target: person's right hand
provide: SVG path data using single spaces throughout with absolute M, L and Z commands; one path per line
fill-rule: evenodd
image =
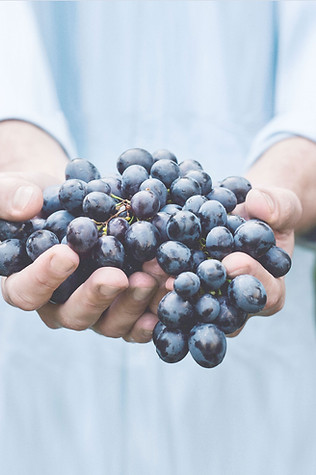
M 108 267 L 96 270 L 89 279 L 76 290 L 64 304 L 54 304 L 49 302 L 53 292 L 77 267 L 79 263 L 79 256 L 67 246 L 61 244 L 53 247 L 46 251 L 31 264 L 21 271 L 3 279 L 2 284 L 2 292 L 6 302 L 27 311 L 36 310 L 45 324 L 51 328 L 57 328 L 64 327 L 76 330 L 82 330 L 90 328 L 103 335 L 111 337 L 122 337 L 128 341 L 146 342 L 151 339 L 153 329 L 158 317 L 147 309 L 158 288 L 158 282 L 155 277 L 143 272 L 137 272 L 128 278 L 120 269 Z M 23 221 L 38 214 L 42 206 L 42 189 L 53 183 L 52 178 L 46 175 L 30 174 L 26 176 L 16 173 L 1 173 L 0 178 L 0 218 L 15 221 Z

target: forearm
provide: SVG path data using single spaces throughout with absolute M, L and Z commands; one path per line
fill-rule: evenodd
M 298 197 L 302 206 L 302 215 L 296 226 L 297 232 L 306 230 L 316 224 L 316 143 L 300 137 L 293 137 L 278 143 L 265 152 L 253 165 L 247 173 L 247 177 L 254 187 L 259 186 L 274 186 L 286 188 L 294 192 Z
M 44 173 L 53 177 L 58 180 L 64 180 L 64 171 L 67 160 L 67 155 L 59 143 L 51 136 L 43 130 L 36 126 L 27 122 L 16 120 L 7 120 L 0 123 L 0 172 Z

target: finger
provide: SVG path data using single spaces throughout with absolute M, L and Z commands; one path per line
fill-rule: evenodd
M 156 292 L 158 284 L 152 276 L 142 272 L 136 272 L 130 276 L 128 289 L 121 295 L 117 298 L 109 308 L 93 326 L 94 330 L 106 336 L 115 338 L 124 337 L 129 333 L 137 320 L 144 312 Z
M 107 309 L 120 293 L 124 291 L 128 286 L 128 280 L 126 276 L 120 269 L 109 267 L 105 267 L 96 270 L 69 298 L 64 304 L 58 305 L 49 303 L 40 308 L 38 312 L 43 321 L 49 326 L 56 327 L 63 327 L 79 331 L 89 328 L 99 319 L 103 312 Z
M 0 197 L 0 217 L 5 220 L 20 221 L 28 219 L 33 217 L 40 212 L 43 202 L 42 192 L 38 185 L 24 179 L 2 173 L 0 176 L 0 188 L 1 192 Z
M 271 315 L 281 310 L 284 304 L 285 294 L 285 286 L 283 278 L 275 278 L 261 266 L 261 264 L 250 256 L 244 253 L 236 252 L 225 257 L 222 262 L 226 268 L 228 277 L 233 278 L 238 275 L 249 274 L 254 276 L 261 282 L 265 289 L 267 294 L 267 302 L 262 312 L 258 313 L 260 315 Z
M 153 330 L 155 326 L 158 321 L 158 317 L 152 313 L 146 312 L 137 320 L 132 328 L 128 334 L 124 338 L 126 341 L 131 342 L 145 343 L 149 342 L 152 338 Z
M 164 286 L 166 281 L 169 277 L 169 275 L 165 273 L 159 265 L 156 258 L 154 260 L 148 261 L 143 264 L 143 271 L 155 278 L 156 281 L 158 282 L 159 286 Z
M 73 273 L 79 263 L 79 256 L 66 245 L 60 244 L 54 246 L 42 254 L 31 264 L 19 272 L 12 275 L 2 281 L 2 290 L 4 299 L 12 305 L 28 311 L 37 309 L 47 302 L 50 298 L 53 292 L 69 275 Z

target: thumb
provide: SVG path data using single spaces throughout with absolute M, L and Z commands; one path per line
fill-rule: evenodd
M 43 200 L 41 188 L 36 184 L 31 181 L 19 177 L 2 174 L 0 177 L 0 218 L 5 220 L 18 221 L 23 221 L 32 218 L 40 212 L 43 204 Z
M 281 232 L 292 231 L 300 219 L 302 212 L 302 207 L 300 201 L 295 193 L 285 188 L 273 187 L 265 188 L 255 188 L 249 191 L 245 202 L 246 214 L 251 218 L 257 218 L 263 220 L 268 224 L 276 231 Z

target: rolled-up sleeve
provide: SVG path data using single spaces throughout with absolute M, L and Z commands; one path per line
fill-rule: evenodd
M 275 25 L 276 29 L 275 40 L 275 62 L 274 79 L 275 83 L 274 116 L 261 130 L 254 139 L 248 157 L 248 164 L 250 165 L 274 144 L 292 136 L 301 136 L 316 142 L 316 2 L 304 1 L 295 1 L 291 2 L 276 2 L 276 12 Z
M 65 118 L 60 108 L 49 68 L 36 26 L 31 7 L 25 2 L 0 2 L 0 63 L 1 67 L 0 80 L 0 120 L 18 119 L 32 123 L 43 129 L 57 140 L 69 155 L 73 155 L 76 151 L 71 138 Z

